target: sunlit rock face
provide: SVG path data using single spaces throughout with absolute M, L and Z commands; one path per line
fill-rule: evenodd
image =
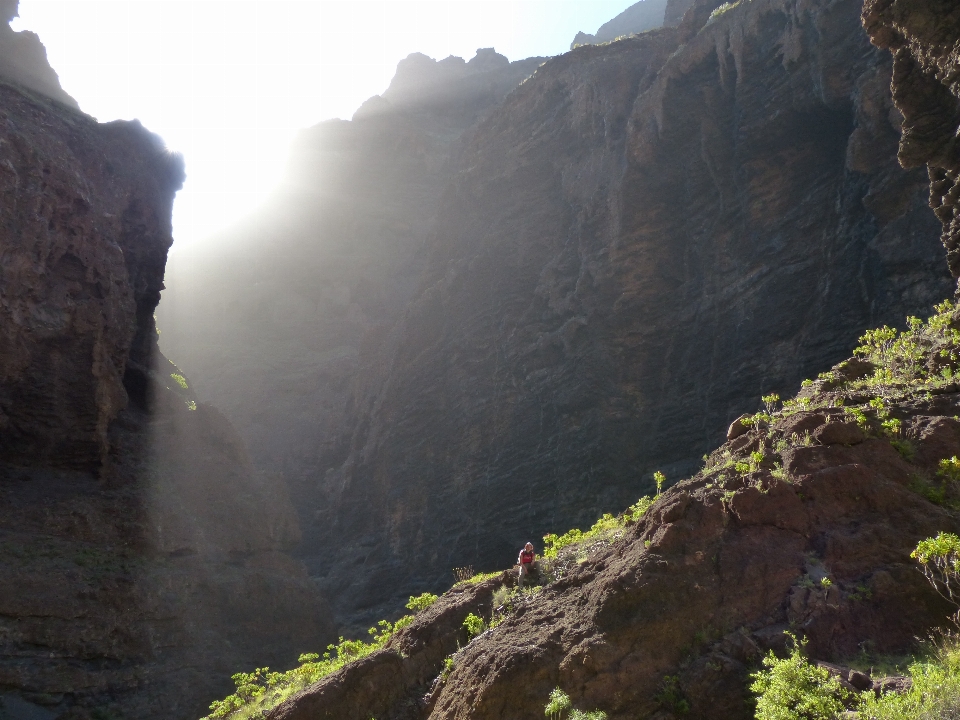
M 238 434 L 217 410 L 200 402 L 183 373 L 158 353 L 153 313 L 159 299 L 171 234 L 171 205 L 183 178 L 183 163 L 137 122 L 99 123 L 75 110 L 8 84 L 0 84 L 0 629 L 0 717 L 68 717 L 195 718 L 230 689 L 230 674 L 259 664 L 291 662 L 301 652 L 322 648 L 334 636 L 331 615 L 303 566 L 288 554 L 301 538 L 298 520 L 279 477 L 255 471 Z
M 1 0 L 0 5 L 0 76 L 19 85 L 23 88 L 43 95 L 77 109 L 77 102 L 68 94 L 62 88 L 57 74 L 48 62 L 45 48 L 36 34 L 28 31 L 15 32 L 8 25 L 18 14 L 19 0 Z

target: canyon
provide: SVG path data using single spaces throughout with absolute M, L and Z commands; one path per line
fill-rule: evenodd
M 272 720 L 379 717 L 387 719 L 541 717 L 552 688 L 563 688 L 576 708 L 600 708 L 609 719 L 683 717 L 750 718 L 749 673 L 765 652 L 785 653 L 785 631 L 803 634 L 806 652 L 853 688 L 898 693 L 903 678 L 872 678 L 835 663 L 873 663 L 884 655 L 918 651 L 917 638 L 948 623 L 954 605 L 932 589 L 911 561 L 911 551 L 922 538 L 960 529 L 957 480 L 944 470 L 960 452 L 960 388 L 952 376 L 960 311 L 947 301 L 926 324 L 916 322 L 897 338 L 918 349 L 914 364 L 878 337 L 863 340 L 857 354 L 811 380 L 777 411 L 777 399 L 765 399 L 767 413 L 730 424 L 726 442 L 704 458 L 704 468 L 660 495 L 639 519 L 626 518 L 623 533 L 578 549 L 573 561 L 554 573 L 538 593 L 519 596 L 512 608 L 496 607 L 514 578 L 510 571 L 456 586 L 391 638 L 386 647 L 309 686 L 268 713 Z M 954 276 L 956 139 L 960 123 L 960 7 L 940 0 L 868 0 L 861 17 L 872 41 L 894 55 L 891 92 L 903 120 L 898 155 L 904 166 L 928 166 L 931 205 L 940 221 Z M 756 2 L 729 8 L 731 25 L 759 10 Z M 492 620 L 475 638 L 466 628 L 470 612 Z
M 204 245 L 172 253 L 172 199 L 184 180 L 184 162 L 137 122 L 96 123 L 64 93 L 35 36 L 0 31 L 0 573 L 0 719 L 198 718 L 240 671 L 283 666 L 383 617 L 396 617 L 411 594 L 449 589 L 454 567 L 496 571 L 457 585 L 375 651 L 279 703 L 267 716 L 278 719 L 542 718 L 549 690 L 562 685 L 578 707 L 602 708 L 611 719 L 750 716 L 745 682 L 765 651 L 784 649 L 784 629 L 802 630 L 812 656 L 825 662 L 908 651 L 950 612 L 908 558 L 918 539 L 959 527 L 956 488 L 938 474 L 944 460 L 960 454 L 960 394 L 949 328 L 960 327 L 960 310 L 944 306 L 921 340 L 920 379 L 903 380 L 904 367 L 846 358 L 863 330 L 923 314 L 954 291 L 959 269 L 960 8 L 949 0 L 669 0 L 662 8 L 638 5 L 563 56 L 512 61 L 488 47 L 471 59 L 406 57 L 387 91 L 365 102 L 350 121 L 327 121 L 302 133 L 276 197 L 241 225 Z M 657 469 L 671 486 L 615 537 L 564 557 L 554 577 L 475 638 L 462 629 L 469 612 L 490 618 L 515 575 L 502 571 L 523 541 L 593 522 L 652 493 Z M 788 397 L 830 367 L 773 416 L 730 424 L 772 390 Z
M 255 465 L 281 471 L 299 512 L 304 540 L 296 551 L 333 604 L 339 623 L 355 631 L 400 608 L 410 594 L 447 587 L 453 567 L 498 568 L 523 542 L 561 528 L 582 527 L 649 492 L 656 469 L 673 482 L 693 474 L 736 416 L 755 409 L 761 393 L 790 393 L 806 378 L 842 359 L 862 330 L 925 312 L 952 289 L 923 168 L 905 169 L 896 161 L 901 118 L 891 94 L 892 58 L 868 42 L 856 0 L 840 2 L 755 2 L 713 12 L 721 3 L 669 4 L 664 13 L 684 21 L 606 44 L 585 45 L 545 62 L 500 64 L 491 74 L 441 75 L 440 66 L 468 64 L 412 58 L 402 63 L 392 89 L 365 104 L 352 121 L 328 122 L 304 134 L 291 160 L 290 181 L 273 206 L 204 251 L 173 261 L 158 317 L 165 351 L 189 372 L 201 394 L 223 410 L 250 446 Z M 447 90 L 418 96 L 410 92 L 413 68 Z

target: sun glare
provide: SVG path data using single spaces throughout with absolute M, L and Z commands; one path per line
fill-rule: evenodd
M 185 156 L 188 178 L 174 209 L 174 234 L 179 246 L 200 240 L 238 221 L 267 196 L 282 175 L 290 143 L 298 130 L 334 116 L 349 119 L 363 100 L 386 89 L 398 61 L 413 51 L 440 58 L 453 54 L 469 59 L 478 47 L 494 47 L 511 59 L 564 52 L 578 30 L 592 31 L 631 4 L 630 0 L 553 1 L 529 0 L 444 0 L 440 2 L 307 0 L 262 2 L 209 0 L 20 0 L 20 15 L 12 27 L 36 32 L 47 47 L 48 56 L 65 90 L 76 98 L 83 110 L 101 121 L 136 118 Z

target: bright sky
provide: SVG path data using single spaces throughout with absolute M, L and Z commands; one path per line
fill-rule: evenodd
M 14 28 L 38 33 L 65 90 L 77 100 L 83 110 L 101 121 L 137 118 L 185 156 L 188 179 L 174 206 L 174 233 L 179 247 L 241 220 L 273 188 L 285 164 L 287 149 L 297 130 L 334 116 L 349 119 L 363 100 L 386 89 L 399 60 L 416 51 L 438 59 L 454 54 L 469 60 L 479 47 L 493 47 L 511 59 L 564 53 L 578 30 L 592 33 L 635 0 L 264 0 L 22 0 Z

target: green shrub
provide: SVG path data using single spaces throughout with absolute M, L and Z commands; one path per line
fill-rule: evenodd
M 550 694 L 548 703 L 545 708 L 545 715 L 553 720 L 561 717 L 561 714 L 571 707 L 570 697 L 557 686 Z
M 563 717 L 565 712 L 569 710 L 569 715 L 566 716 L 566 720 L 607 720 L 607 715 L 602 711 L 597 710 L 586 712 L 571 708 L 571 700 L 567 694 L 558 687 L 550 692 L 549 701 L 545 707 L 544 714 L 552 720 L 559 720 Z
M 425 592 L 418 596 L 410 596 L 409 601 L 405 607 L 415 613 L 420 612 L 428 608 L 438 600 L 438 596 Z
M 927 538 L 919 543 L 911 555 L 921 566 L 922 571 L 930 583 L 939 594 L 956 605 L 960 605 L 956 596 L 960 589 L 960 537 L 952 533 L 941 532 L 934 538 Z
M 690 709 L 689 703 L 682 690 L 678 676 L 666 676 L 661 683 L 657 694 L 655 695 L 654 700 L 663 708 L 675 715 L 686 715 Z
M 561 550 L 568 546 L 600 538 L 605 535 L 614 533 L 620 530 L 625 526 L 627 518 L 638 519 L 644 514 L 652 503 L 647 497 L 642 499 L 628 510 L 628 514 L 618 517 L 608 513 L 601 516 L 588 531 L 584 532 L 578 529 L 573 529 L 559 536 L 555 534 L 548 534 L 542 537 L 544 538 L 544 558 L 555 558 Z
M 908 670 L 914 685 L 904 694 L 888 694 L 877 698 L 871 693 L 865 693 L 859 716 L 864 720 L 946 720 L 960 717 L 960 649 L 955 636 L 948 636 L 931 660 L 913 663 Z
M 956 455 L 948 459 L 944 459 L 940 461 L 937 474 L 947 480 L 953 482 L 960 482 L 960 462 Z
M 271 672 L 269 668 L 258 668 L 250 673 L 238 673 L 232 676 L 236 689 L 234 693 L 210 705 L 211 712 L 204 720 L 227 718 L 241 720 L 263 717 L 271 709 L 293 694 L 342 668 L 349 663 L 367 656 L 383 647 L 394 634 L 414 621 L 412 616 L 405 616 L 393 623 L 381 619 L 377 626 L 368 630 L 373 639 L 369 644 L 360 640 L 345 640 L 342 636 L 336 645 L 329 645 L 322 658 L 316 653 L 304 654 L 299 657 L 300 666 L 286 672 Z
M 639 498 L 638 502 L 628 508 L 626 515 L 627 519 L 633 522 L 639 521 L 646 513 L 654 503 L 654 499 L 647 496 Z
M 757 695 L 756 720 L 835 720 L 839 714 L 858 702 L 858 698 L 844 689 L 836 677 L 831 677 L 827 670 L 813 665 L 808 662 L 804 654 L 806 640 L 798 642 L 795 636 L 788 634 L 792 642 L 791 654 L 785 659 L 778 659 L 771 651 L 762 662 L 767 669 L 752 674 L 753 682 L 749 688 Z
M 472 639 L 486 630 L 487 626 L 484 620 L 480 617 L 472 613 L 470 613 L 465 619 L 462 626 L 467 630 L 468 639 Z

